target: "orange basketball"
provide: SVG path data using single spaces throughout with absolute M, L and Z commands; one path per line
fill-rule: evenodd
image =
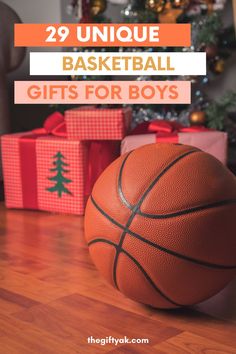
M 87 205 L 85 220 L 85 232 L 91 256 L 97 268 L 107 281 L 127 296 L 139 302 L 161 308 L 170 308 L 195 304 L 204 300 L 220 291 L 236 274 L 236 179 L 231 172 L 212 156 L 193 147 L 176 144 L 160 144 L 147 145 L 122 156 L 115 161 L 105 170 L 96 183 Z

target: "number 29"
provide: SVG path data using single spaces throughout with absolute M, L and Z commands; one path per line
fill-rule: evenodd
M 46 38 L 45 42 L 50 42 L 50 43 L 54 42 L 54 43 L 58 41 L 59 39 L 59 42 L 64 42 L 68 36 L 70 32 L 68 27 L 64 26 L 59 26 L 61 27 L 56 28 L 53 26 L 49 26 L 46 28 L 46 32 L 49 32 L 49 36 Z

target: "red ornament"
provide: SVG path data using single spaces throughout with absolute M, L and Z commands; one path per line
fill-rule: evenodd
M 91 22 L 90 13 L 90 0 L 82 0 L 82 17 L 80 21 L 80 23 L 87 23 Z
M 214 58 L 217 54 L 218 50 L 217 46 L 213 44 L 210 44 L 206 46 L 205 49 L 206 54 L 208 58 Z

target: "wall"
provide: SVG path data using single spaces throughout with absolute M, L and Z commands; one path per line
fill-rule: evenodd
M 31 129 L 41 124 L 51 109 L 46 105 L 37 105 L 37 107 L 32 105 L 13 105 L 13 84 L 14 80 L 26 80 L 30 79 L 29 74 L 29 51 L 36 51 L 45 50 L 45 48 L 28 48 L 24 61 L 19 68 L 8 76 L 9 89 L 9 93 L 11 105 L 11 125 L 13 131 L 18 131 Z M 13 9 L 14 9 L 24 23 L 61 23 L 61 5 L 60 0 L 4 0 L 2 1 Z M 36 79 L 41 80 L 45 79 L 42 77 L 33 77 Z

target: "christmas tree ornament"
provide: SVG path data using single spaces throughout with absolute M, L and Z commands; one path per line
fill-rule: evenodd
M 164 9 L 163 10 L 158 16 L 160 24 L 161 23 L 176 23 L 177 19 L 183 12 L 183 8 L 173 8 L 172 4 L 170 0 L 168 0 L 165 5 Z
M 122 8 L 121 14 L 125 22 L 130 23 L 137 23 L 139 21 L 138 18 L 138 13 L 135 7 L 135 0 L 130 0 L 127 6 L 123 9 Z
M 218 47 L 217 46 L 213 44 L 208 44 L 210 45 L 205 46 L 205 50 L 207 57 L 208 58 L 210 59 L 216 57 L 218 51 Z
M 201 6 L 201 5 L 200 1 L 195 0 L 197 1 L 192 1 L 190 2 L 188 8 L 187 6 L 186 12 L 187 16 L 191 17 L 198 16 L 200 15 L 202 11 Z
M 190 1 L 191 0 L 172 0 L 172 7 L 175 8 L 185 8 L 189 5 Z
M 87 23 L 91 21 L 90 10 L 90 0 L 80 0 L 82 1 L 78 1 L 78 14 L 79 22 L 82 23 Z
M 90 3 L 90 13 L 92 17 L 96 16 L 102 13 L 106 10 L 107 3 L 106 0 L 91 0 Z
M 214 0 L 206 0 L 206 6 L 208 14 L 212 13 L 214 10 Z
M 218 59 L 215 63 L 213 68 L 215 73 L 217 74 L 221 74 L 224 71 L 225 67 L 225 61 L 222 59 Z
M 190 125 L 204 125 L 206 122 L 206 113 L 203 111 L 194 111 L 190 113 L 189 119 Z
M 151 10 L 158 14 L 159 13 L 163 11 L 166 4 L 166 0 L 146 0 L 146 1 L 145 5 L 146 9 Z

